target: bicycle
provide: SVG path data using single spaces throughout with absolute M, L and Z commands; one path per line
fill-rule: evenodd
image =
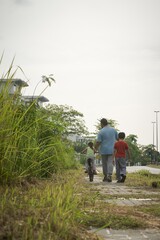
M 92 158 L 88 158 L 87 160 L 88 166 L 88 174 L 90 182 L 92 182 L 94 178 L 94 169 L 93 164 L 94 166 L 94 160 Z

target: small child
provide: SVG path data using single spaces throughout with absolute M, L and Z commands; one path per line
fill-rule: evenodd
M 93 142 L 89 142 L 87 147 L 81 152 L 86 154 L 86 161 L 85 163 L 86 171 L 85 171 L 87 174 L 88 170 L 88 159 L 93 159 L 93 169 L 95 176 L 97 173 L 95 163 L 95 151 L 94 147 Z
M 118 140 L 114 145 L 114 151 L 113 156 L 115 157 L 116 169 L 117 183 L 124 183 L 126 178 L 126 153 L 127 153 L 129 158 L 130 158 L 130 154 L 128 144 L 124 141 L 125 137 L 125 133 L 124 132 L 120 132 L 118 135 Z

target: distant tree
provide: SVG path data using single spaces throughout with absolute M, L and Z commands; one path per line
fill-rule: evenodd
M 85 125 L 84 119 L 83 118 L 83 114 L 74 109 L 73 108 L 73 107 L 66 105 L 61 105 L 51 104 L 46 107 L 46 111 L 48 112 L 48 118 L 49 118 L 51 122 L 53 122 L 55 127 L 54 131 L 61 131 L 62 134 L 67 136 L 71 134 L 79 135 L 88 134 L 88 131 Z
M 118 124 L 116 120 L 111 119 L 107 119 L 108 123 L 111 127 L 114 127 L 118 132 L 117 126 Z M 96 132 L 95 135 L 101 128 L 100 120 L 102 119 L 98 119 L 98 121 L 95 126 L 96 128 Z
M 133 145 L 137 145 L 137 139 L 138 139 L 137 135 L 131 134 L 127 136 L 125 140 L 129 142 L 130 143 L 135 144 Z
M 143 162 L 147 163 L 146 164 L 150 163 L 155 164 L 159 162 L 160 162 L 160 156 L 158 151 L 156 151 L 153 145 L 154 144 L 150 144 L 146 146 L 143 146 L 141 147 L 142 151 L 142 158 Z
M 125 139 L 125 140 L 128 144 L 130 150 L 131 156 L 131 160 L 130 158 L 131 164 L 132 165 L 133 165 L 139 162 L 141 162 L 141 155 L 142 153 L 137 143 L 137 140 L 139 138 L 135 135 L 133 134 L 128 135 Z

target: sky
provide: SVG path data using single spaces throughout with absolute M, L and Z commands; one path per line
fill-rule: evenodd
M 156 113 L 153 111 L 160 111 L 160 1 L 158 0 L 0 0 L 0 54 L 4 53 L 3 59 L 0 67 L 1 75 L 7 71 L 14 57 L 14 67 L 20 66 L 16 74 L 16 78 L 20 78 L 28 82 L 29 86 L 23 90 L 23 95 L 33 95 L 34 91 L 36 95 L 39 95 L 45 87 L 44 83 L 36 84 L 41 80 L 41 76 L 52 74 L 56 82 L 42 94 L 49 99 L 49 104 L 66 105 L 71 106 L 76 110 L 83 113 L 85 122 L 90 132 L 95 131 L 95 126 L 100 118 L 104 118 L 116 120 L 118 124 L 117 127 L 120 131 L 124 131 L 127 135 L 132 134 L 137 135 L 139 144 L 143 145 L 156 144 L 156 124 L 151 123 L 156 121 Z M 159 131 L 160 127 L 159 123 L 160 116 L 157 112 L 158 138 L 160 137 Z M 160 140 L 158 139 L 159 150 L 160 148 Z M 153 142 L 153 134 L 155 137 Z

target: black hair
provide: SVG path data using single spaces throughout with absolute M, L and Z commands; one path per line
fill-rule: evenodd
M 93 142 L 89 142 L 88 145 L 89 147 L 93 149 Z
M 118 137 L 120 139 L 124 139 L 125 137 L 125 133 L 123 132 L 119 132 Z
M 100 120 L 100 121 L 103 126 L 109 125 L 108 124 L 108 123 L 107 119 L 103 118 Z

